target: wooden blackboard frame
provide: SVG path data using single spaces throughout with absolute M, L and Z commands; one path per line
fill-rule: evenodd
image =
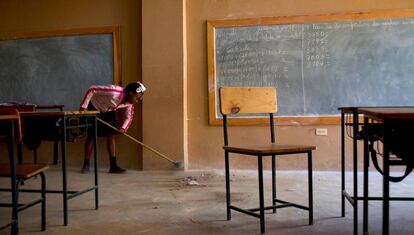
M 285 16 L 275 17 L 270 17 L 243 19 L 235 19 L 213 20 L 207 21 L 207 44 L 208 78 L 209 115 L 209 125 L 222 125 L 222 119 L 218 118 L 216 106 L 218 101 L 216 98 L 218 93 L 216 85 L 216 80 L 215 29 L 218 28 L 267 25 L 296 24 L 330 22 L 349 20 L 389 19 L 406 18 L 410 18 L 414 17 L 414 9 L 407 9 L 403 10 L 387 10 L 368 12 L 360 12 L 340 13 L 317 15 Z M 276 125 L 325 125 L 340 124 L 340 116 L 338 111 L 338 115 L 332 116 L 292 116 L 276 117 Z M 268 125 L 268 118 L 244 117 L 242 118 L 229 118 L 229 125 L 239 125 L 243 126 L 256 125 Z
M 21 39 L 42 38 L 52 37 L 67 36 L 78 36 L 82 35 L 103 34 L 108 34 L 112 35 L 112 42 L 113 64 L 113 83 L 118 85 L 122 85 L 121 59 L 121 45 L 120 26 L 104 26 L 100 27 L 76 28 L 71 29 L 67 29 L 44 31 L 27 32 L 23 32 L 3 33 L 0 37 L 0 41 L 9 40 Z

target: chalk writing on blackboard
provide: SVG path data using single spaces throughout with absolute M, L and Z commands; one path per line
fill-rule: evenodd
M 279 116 L 309 116 L 338 115 L 337 108 L 341 106 L 404 105 L 414 105 L 414 52 L 414 19 L 410 18 L 397 19 L 365 20 L 354 21 L 348 20 L 334 22 L 306 23 L 302 24 L 239 26 L 231 27 L 216 27 L 214 40 L 215 64 L 215 83 L 217 91 L 221 86 L 275 86 L 277 90 Z M 218 110 L 218 101 L 215 108 Z

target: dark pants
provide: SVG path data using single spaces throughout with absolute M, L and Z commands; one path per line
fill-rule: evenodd
M 117 111 L 111 111 L 107 112 L 102 112 L 98 114 L 97 113 L 97 117 L 110 124 L 115 127 L 116 127 L 116 121 Z M 107 126 L 99 121 L 97 123 L 97 132 L 98 136 L 106 136 L 118 134 L 120 133 Z M 93 111 L 94 111 L 97 109 L 91 104 L 90 103 L 87 109 Z

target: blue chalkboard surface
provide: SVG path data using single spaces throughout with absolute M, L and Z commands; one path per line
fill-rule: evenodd
M 365 106 L 414 105 L 414 18 L 409 18 L 392 19 L 343 20 L 330 22 L 280 24 L 214 27 L 214 86 L 217 91 L 222 86 L 273 86 L 277 87 L 278 109 L 278 116 L 326 116 L 338 114 L 337 108 L 341 106 Z M 216 99 L 216 110 L 218 110 L 218 99 Z
M 114 84 L 114 72 L 113 33 L 95 34 L 60 36 L 56 36 L 37 38 L 27 38 L 11 40 L 4 40 L 0 41 L 0 103 L 11 102 L 41 104 L 63 104 L 67 110 L 78 109 L 82 98 L 89 86 L 96 84 Z

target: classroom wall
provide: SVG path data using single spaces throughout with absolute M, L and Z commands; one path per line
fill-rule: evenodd
M 142 9 L 139 1 L 129 0 L 73 0 L 69 1 L 59 0 L 1 0 L 0 5 L 0 33 L 40 31 L 67 28 L 90 27 L 109 25 L 122 25 L 122 80 L 126 83 L 140 79 L 142 58 L 142 79 L 149 89 L 144 97 L 142 115 L 138 106 L 138 114 L 129 133 L 135 136 L 141 137 L 141 124 L 143 124 L 142 137 L 144 141 L 174 159 L 184 161 L 187 169 L 223 169 L 222 132 L 221 127 L 208 126 L 207 59 L 206 44 L 206 20 L 237 18 L 248 18 L 272 16 L 299 15 L 372 10 L 414 8 L 414 0 L 355 0 L 343 1 L 321 0 L 299 0 L 295 1 L 273 0 L 142 0 Z M 339 126 L 317 126 L 328 128 L 328 137 L 314 136 L 315 126 L 283 126 L 277 128 L 277 137 L 279 142 L 286 143 L 312 144 L 318 146 L 315 156 L 314 167 L 318 170 L 337 170 L 339 165 L 340 133 Z M 136 169 L 171 169 L 171 165 L 146 150 L 141 160 L 140 148 L 124 138 L 118 137 L 119 141 L 118 148 L 121 165 Z M 232 127 L 230 143 L 257 142 L 267 139 L 268 130 L 262 127 Z M 74 157 L 69 159 L 69 163 L 74 166 L 79 166 L 81 161 L 83 142 L 69 145 Z M 304 166 L 302 158 L 282 159 L 279 166 L 284 169 L 299 169 Z M 233 163 L 236 168 L 254 168 L 257 162 L 242 160 Z M 107 165 L 105 143 L 100 141 L 100 150 L 102 163 Z M 43 144 L 40 153 L 45 158 L 51 157 L 51 147 Z
M 143 80 L 149 82 L 157 94 L 148 95 L 144 103 L 144 141 L 156 147 L 178 159 L 186 161 L 188 169 L 223 169 L 223 152 L 221 148 L 223 144 L 222 127 L 208 126 L 208 106 L 206 20 L 229 19 L 301 15 L 380 10 L 414 8 L 414 0 L 349 0 L 345 1 L 319 0 L 299 0 L 295 1 L 275 0 L 143 0 Z M 340 162 L 340 128 L 338 124 L 329 126 L 280 126 L 276 127 L 277 139 L 280 143 L 291 143 L 316 145 L 318 149 L 314 153 L 314 170 L 338 170 Z M 230 143 L 239 143 L 268 141 L 269 136 L 268 129 L 261 127 L 231 127 Z M 304 169 L 306 161 L 299 157 L 281 158 L 277 166 L 283 169 Z M 144 153 L 144 169 L 169 169 L 163 161 L 153 157 L 150 153 Z M 236 169 L 255 169 L 257 162 L 253 159 L 248 160 L 241 159 L 231 163 Z M 315 127 L 328 128 L 328 136 L 315 136 Z M 347 166 L 349 170 L 350 155 Z M 350 150 L 350 142 L 346 147 Z M 146 164 L 147 158 L 152 160 Z
M 143 0 L 142 9 L 142 24 L 143 36 L 142 40 L 143 76 L 143 81 L 148 87 L 148 91 L 145 96 L 143 104 L 143 141 L 147 144 L 155 148 L 162 153 L 166 154 L 169 158 L 187 163 L 186 142 L 186 127 L 185 114 L 186 108 L 185 91 L 184 87 L 186 82 L 185 76 L 184 29 L 185 1 L 181 0 Z M 143 155 L 143 165 L 144 169 L 173 169 L 172 165 L 149 151 L 144 150 Z
M 0 36 L 8 33 L 17 32 L 47 31 L 52 30 L 78 28 L 121 25 L 122 67 L 122 79 L 124 84 L 141 79 L 141 0 L 72 0 L 68 1 L 64 0 L 0 0 Z M 140 147 L 123 137 L 118 136 L 118 149 L 117 149 L 120 165 L 130 168 L 137 169 L 142 169 L 142 156 Z M 69 144 L 69 164 L 72 166 L 80 167 L 83 157 L 83 140 L 79 140 L 76 144 Z M 131 135 L 141 138 L 141 108 L 138 104 L 136 108 L 137 115 L 129 131 Z M 43 143 L 40 148 L 39 154 L 42 160 L 51 159 L 52 153 L 51 145 Z M 101 140 L 99 149 L 101 166 L 106 166 L 108 161 L 105 142 Z M 30 153 L 25 152 L 25 156 L 30 159 Z
M 208 0 L 187 0 L 187 27 L 188 68 L 187 72 L 188 82 L 188 105 L 189 167 L 193 169 L 216 168 L 222 169 L 224 164 L 223 157 L 223 152 L 220 147 L 223 143 L 222 128 L 208 126 L 207 60 L 206 43 L 206 20 L 247 18 L 318 14 L 342 12 L 369 11 L 383 9 L 401 9 L 414 7 L 414 1 L 410 0 L 346 0 L 341 1 L 323 0 L 299 0 L 295 1 L 277 0 L 222 0 L 218 1 Z M 316 145 L 318 149 L 314 153 L 314 170 L 339 170 L 340 158 L 340 128 L 338 124 L 332 126 L 284 126 L 276 128 L 277 140 L 281 143 L 292 143 Z M 263 127 L 235 127 L 230 129 L 230 143 L 239 143 L 268 141 L 269 136 L 268 129 Z M 295 157 L 293 158 L 281 158 L 278 167 L 285 169 L 304 169 L 306 162 L 303 158 Z M 253 159 L 249 161 L 242 161 L 238 160 L 231 163 L 238 168 L 255 168 L 258 162 Z M 328 128 L 328 136 L 315 136 L 315 127 Z M 348 155 L 348 168 L 351 162 Z M 351 149 L 349 144 L 347 149 Z

